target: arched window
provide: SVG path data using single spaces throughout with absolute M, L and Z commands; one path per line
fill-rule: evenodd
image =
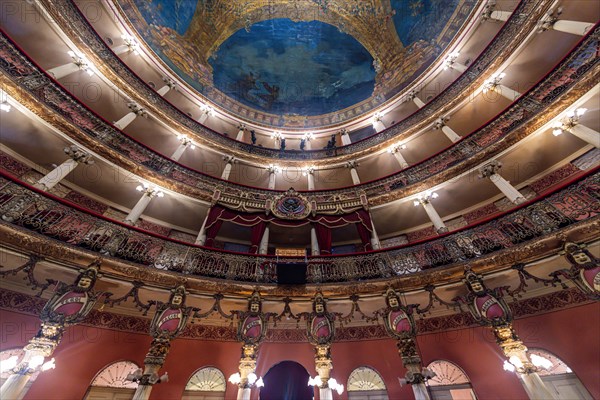
M 437 375 L 433 378 L 428 380 L 427 383 L 432 400 L 477 400 L 471 385 L 468 377 L 462 369 L 455 364 L 451 362 L 443 360 L 435 360 L 426 367 Z
M 538 374 L 545 383 L 548 389 L 553 390 L 559 399 L 572 400 L 582 399 L 585 400 L 592 399 L 590 394 L 578 378 L 569 367 L 568 365 L 555 355 L 543 349 L 531 348 L 528 352 L 532 362 L 538 366 Z
M 128 375 L 141 367 L 134 363 L 129 361 L 119 361 L 110 364 L 101 370 L 92 381 L 85 398 L 87 400 L 119 400 L 130 399 L 133 395 L 138 384 L 125 379 Z
M 25 352 L 22 348 L 15 348 L 11 349 L 0 351 L 0 364 L 4 364 L 5 362 L 13 357 L 17 357 L 17 363 L 19 363 L 23 357 Z M 33 373 L 30 379 L 27 383 L 21 397 L 22 398 L 28 390 L 38 376 L 39 372 Z M 6 371 L 0 374 L 0 385 L 2 385 L 9 376 L 11 372 Z M 20 399 L 15 400 L 21 400 Z
M 362 366 L 364 367 L 359 367 L 352 371 L 348 379 L 347 385 L 348 397 L 349 400 L 388 400 L 387 392 L 385 384 L 378 372 L 371 368 Z
M 191 376 L 186 385 L 182 400 L 222 400 L 225 398 L 226 382 L 225 377 L 219 369 L 212 367 L 206 367 L 198 370 Z

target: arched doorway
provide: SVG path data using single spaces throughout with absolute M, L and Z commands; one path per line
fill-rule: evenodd
M 260 400 L 312 400 L 314 396 L 314 390 L 312 386 L 308 386 L 309 374 L 301 364 L 293 361 L 283 361 L 271 367 L 263 378 L 265 386 L 260 391 Z

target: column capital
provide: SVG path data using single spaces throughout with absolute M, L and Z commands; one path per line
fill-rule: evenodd
M 457 58 L 461 54 L 457 51 L 450 53 L 445 59 L 443 63 L 444 69 L 453 68 L 453 66 L 456 62 Z
M 436 130 L 440 129 L 445 126 L 446 126 L 446 124 L 450 119 L 450 117 L 448 116 L 443 116 L 441 117 L 440 117 L 435 121 L 433 125 L 433 129 Z
M 136 190 L 140 192 L 145 196 L 152 198 L 157 197 L 164 197 L 164 193 L 159 187 L 155 186 L 151 186 L 146 183 L 141 183 L 143 184 L 136 186 Z
M 483 87 L 483 91 L 485 92 L 496 89 L 497 86 L 500 85 L 501 80 L 507 75 L 503 72 L 501 73 L 496 73 L 494 74 L 489 78 L 484 81 Z
M 238 123 L 237 129 L 240 130 L 244 130 L 246 129 L 246 125 L 244 123 L 240 123 L 239 125 Z
M 170 89 L 177 90 L 177 82 L 168 77 L 164 76 L 162 79 L 163 81 Z
M 587 110 L 586 108 L 576 108 L 578 109 L 571 110 L 566 113 L 564 117 L 555 123 L 554 128 L 556 130 L 565 131 L 569 131 L 580 123 L 580 117 L 584 115 Z M 554 134 L 557 135 L 557 133 Z
M 399 153 L 401 149 L 402 150 L 407 148 L 406 144 L 402 144 L 398 143 L 389 147 L 388 150 L 389 153 L 394 154 Z
M 412 89 L 407 95 L 407 101 L 411 101 L 415 99 L 420 91 L 416 89 Z
M 270 165 L 265 169 L 271 174 L 275 174 L 281 171 L 281 168 L 278 166 L 274 165 Z
M 302 169 L 303 172 L 301 173 L 305 176 L 310 175 L 313 175 L 315 171 L 315 167 L 313 166 L 307 166 Z
M 348 135 L 348 130 L 344 128 L 344 129 L 339 130 L 338 133 L 340 136 L 347 135 Z
M 222 158 L 226 163 L 227 164 L 236 164 L 238 163 L 238 159 L 233 156 L 223 156 Z
M 187 146 L 193 143 L 192 139 L 191 139 L 185 135 L 178 135 L 178 139 L 181 143 L 182 145 Z
M 540 21 L 538 21 L 537 28 L 538 33 L 542 33 L 546 31 L 551 30 L 554 26 L 554 24 L 558 21 L 558 17 L 562 12 L 562 7 L 559 7 L 555 10 L 548 11 Z
M 356 160 L 346 161 L 345 167 L 351 169 L 356 169 L 359 165 L 359 164 Z
M 72 144 L 71 146 L 65 147 L 63 150 L 69 157 L 78 163 L 82 163 L 90 165 L 94 163 L 91 155 L 77 146 Z
M 493 175 L 495 175 L 499 172 L 502 167 L 502 163 L 496 160 L 494 160 L 489 163 L 483 166 L 479 169 L 479 178 L 489 178 Z
M 72 58 L 73 62 L 79 69 L 83 70 L 87 70 L 90 68 L 90 64 L 88 60 L 86 59 L 84 55 L 78 52 L 69 51 L 68 53 L 71 58 Z
M 139 50 L 139 44 L 137 40 L 132 36 L 128 34 L 125 34 L 121 36 L 123 40 L 123 42 L 128 48 L 130 52 L 136 52 L 136 55 Z
M 147 117 L 147 111 L 137 103 L 135 102 L 130 102 L 126 105 L 130 110 L 138 116 Z

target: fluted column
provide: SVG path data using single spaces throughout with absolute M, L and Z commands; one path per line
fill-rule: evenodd
M 269 238 L 269 226 L 267 226 L 262 236 L 259 248 L 259 254 L 267 254 L 268 252 Z
M 456 61 L 456 60 L 460 54 L 459 52 L 454 52 L 450 54 L 449 54 L 444 61 L 444 70 L 451 69 L 458 70 L 456 71 L 462 72 L 461 73 L 466 71 L 468 67 L 464 65 Z
M 571 34 L 581 36 L 586 35 L 594 25 L 595 23 L 567 20 L 561 20 L 557 18 L 562 12 L 559 7 L 556 11 L 547 13 L 538 24 L 538 32 L 544 32 L 548 30 L 553 30 Z
M 349 145 L 351 144 L 351 140 L 348 133 L 349 132 L 345 129 L 343 129 L 339 131 L 339 132 L 341 140 L 343 146 Z
M 48 191 L 61 181 L 81 163 L 89 165 L 94 163 L 90 154 L 76 146 L 72 145 L 63 149 L 65 153 L 69 156 L 69 158 L 38 181 L 34 186 L 41 190 Z
M 515 204 L 520 204 L 525 202 L 526 200 L 524 196 L 506 180 L 498 173 L 502 166 L 503 165 L 499 162 L 495 160 L 483 166 L 480 170 L 480 178 L 489 178 L 496 186 L 509 200 Z
M 505 11 L 495 10 L 496 2 L 495 0 L 489 0 L 485 6 L 482 14 L 482 18 L 484 21 L 489 20 L 493 20 L 497 21 L 504 22 L 508 20 L 513 13 L 509 11 Z
M 165 82 L 165 85 L 156 92 L 161 96 L 165 96 L 171 89 L 175 89 L 176 91 L 177 86 L 176 82 L 171 79 L 167 77 L 163 77 L 163 82 Z
M 277 166 L 271 165 L 267 168 L 268 173 L 269 171 L 269 176 L 268 189 L 273 190 L 275 189 L 276 179 L 276 175 L 280 170 L 281 169 Z
M 151 187 L 146 184 L 137 186 L 136 190 L 143 193 L 142 197 L 138 201 L 134 207 L 127 216 L 124 221 L 126 224 L 134 225 L 145 210 L 151 201 L 155 197 L 162 197 L 165 195 L 157 186 Z
M 226 163 L 226 164 L 222 173 L 221 178 L 221 179 L 226 180 L 228 180 L 232 169 L 232 165 L 238 161 L 232 156 L 226 156 L 222 158 Z
M 83 55 L 77 54 L 73 51 L 69 51 L 68 53 L 74 62 L 63 65 L 47 70 L 47 73 L 51 75 L 56 79 L 60 79 L 73 73 L 81 70 L 85 71 L 89 76 L 94 75 L 89 62 Z
M 357 161 L 353 160 L 354 161 L 348 161 L 346 164 L 346 169 L 347 167 L 350 171 L 351 176 L 353 184 L 355 185 L 359 185 L 361 183 L 360 180 L 359 176 L 356 169 L 359 165 Z
M 179 161 L 179 160 L 187 148 L 190 147 L 193 149 L 195 148 L 191 139 L 184 135 L 180 135 L 178 138 L 180 142 L 180 144 L 171 157 L 174 161 Z
M 572 134 L 582 140 L 600 149 L 600 133 L 579 123 L 580 117 L 584 115 L 587 109 L 583 108 L 578 108 L 578 109 L 569 111 L 564 118 L 556 123 L 553 130 L 553 133 L 556 137 L 566 131 Z
M 425 105 L 425 104 L 421 99 L 417 97 L 417 92 L 413 90 L 408 94 L 407 98 L 411 101 L 419 108 L 423 108 Z
M 201 113 L 197 121 L 201 124 L 205 124 L 204 123 L 211 114 L 212 116 L 213 111 L 212 107 L 211 107 L 207 105 L 202 105 L 200 108 Z
M 236 138 L 237 141 L 242 141 L 245 131 L 246 127 L 245 124 L 240 124 L 238 127 L 238 132 Z
M 490 91 L 495 92 L 499 94 L 512 102 L 521 96 L 522 94 L 506 86 L 501 84 L 500 81 L 507 75 L 504 73 L 498 73 L 493 75 L 488 79 L 484 83 L 483 92 L 484 94 Z
M 123 117 L 117 121 L 112 124 L 116 127 L 121 130 L 125 129 L 130 123 L 134 121 L 136 117 L 141 116 L 145 118 L 147 117 L 147 111 L 135 102 L 131 102 L 126 105 L 131 111 Z
M 123 44 L 112 48 L 111 50 L 117 55 L 120 55 L 127 52 L 133 52 L 134 54 L 138 54 L 139 47 L 138 43 L 134 37 L 126 34 L 121 36 L 123 40 Z
M 446 123 L 449 119 L 449 117 L 440 117 L 434 124 L 433 128 L 436 130 L 441 129 L 443 133 L 447 136 L 449 140 L 455 143 L 461 140 L 461 136 L 459 135 L 448 126 L 447 127 Z
M 436 198 L 439 196 L 435 193 L 427 193 L 422 197 L 420 197 L 412 203 L 416 206 L 422 205 L 427 214 L 429 218 L 433 224 L 438 234 L 448 232 L 448 229 L 439 215 L 436 210 L 431 203 L 431 200 Z
M 377 133 L 379 133 L 386 129 L 386 127 L 382 120 L 383 116 L 379 113 L 376 113 L 373 118 L 373 124 L 372 122 L 373 127 Z

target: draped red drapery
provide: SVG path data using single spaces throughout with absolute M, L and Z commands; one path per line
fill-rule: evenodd
M 370 240 L 372 228 L 369 212 L 363 209 L 341 215 L 319 215 L 299 220 L 286 220 L 262 213 L 249 213 L 237 212 L 215 204 L 209 212 L 206 224 L 206 240 L 205 245 L 210 247 L 214 246 L 214 241 L 224 221 L 252 228 L 250 253 L 257 253 L 261 238 L 268 224 L 290 227 L 295 227 L 313 224 L 316 232 L 320 250 L 324 254 L 330 254 L 332 241 L 331 229 L 338 228 L 351 224 L 355 224 L 360 238 L 365 250 L 371 250 Z

